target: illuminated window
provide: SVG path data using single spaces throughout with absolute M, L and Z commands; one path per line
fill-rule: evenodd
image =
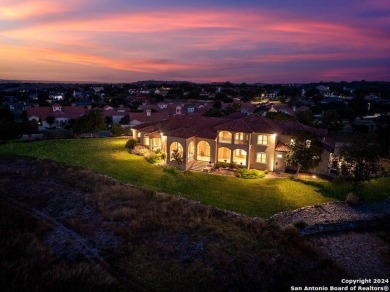
M 311 140 L 306 140 L 306 148 L 310 148 L 311 146 Z
M 277 158 L 283 158 L 283 154 L 277 154 Z
M 264 145 L 268 145 L 268 136 L 266 135 L 258 135 L 257 144 Z
M 150 144 L 150 140 L 149 136 L 146 136 L 145 134 L 144 139 L 144 144 L 145 146 L 149 146 Z
M 295 145 L 295 139 L 291 139 L 290 141 L 290 145 L 293 146 Z
M 256 161 L 257 163 L 261 163 L 266 164 L 267 162 L 267 154 L 263 152 L 260 152 L 256 154 Z

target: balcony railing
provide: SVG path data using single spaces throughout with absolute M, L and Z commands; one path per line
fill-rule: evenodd
M 234 140 L 234 144 L 239 145 L 248 145 L 248 140 Z
M 232 143 L 232 139 L 230 138 L 226 138 L 220 137 L 219 140 L 220 143 L 225 143 L 229 144 Z

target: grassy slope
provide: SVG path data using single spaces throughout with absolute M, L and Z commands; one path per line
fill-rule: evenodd
M 124 145 L 126 141 L 122 139 L 89 139 L 85 140 L 58 140 L 21 144 L 7 144 L 0 147 L 0 153 L 10 153 L 34 156 L 58 161 L 89 168 L 124 182 L 141 186 L 152 190 L 181 195 L 187 198 L 200 201 L 206 204 L 253 216 L 267 218 L 278 212 L 295 209 L 303 206 L 317 204 L 337 199 L 344 199 L 346 192 L 350 191 L 349 187 L 342 186 L 338 187 L 328 182 L 318 179 L 314 180 L 296 181 L 288 179 L 275 179 L 247 180 L 231 177 L 217 176 L 199 173 L 186 172 L 176 175 L 164 173 L 159 166 L 149 164 L 141 157 L 129 154 Z M 355 192 L 365 199 L 370 200 L 386 198 L 390 190 L 390 185 L 387 179 L 381 179 L 365 185 Z

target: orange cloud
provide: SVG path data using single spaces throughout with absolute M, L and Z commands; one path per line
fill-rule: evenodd
M 56 13 L 65 12 L 65 5 L 58 1 L 46 1 L 40 0 L 42 1 L 6 1 L 0 8 L 0 19 L 6 20 L 10 20 L 27 19 L 33 17 Z
M 281 13 L 277 19 L 271 11 L 209 10 L 181 10 L 137 12 L 113 12 L 77 15 L 67 14 L 61 15 L 62 11 L 71 11 L 79 0 L 29 1 L 25 0 L 20 2 L 8 1 L 0 8 L 0 19 L 11 20 L 18 20 L 17 26 L 12 27 L 13 21 L 9 21 L 7 26 L 0 28 L 0 68 L 9 68 L 1 72 L 16 70 L 22 60 L 32 73 L 36 63 L 52 72 L 66 66 L 85 66 L 96 71 L 113 70 L 149 74 L 168 73 L 174 76 L 191 76 L 190 71 L 202 77 L 202 72 L 213 70 L 221 70 L 206 78 L 223 78 L 223 72 L 232 68 L 257 68 L 257 72 L 266 64 L 302 61 L 364 59 L 387 57 L 390 49 L 390 43 L 383 40 L 383 34 L 370 29 L 329 21 L 321 21 L 308 18 L 287 17 Z M 9 60 L 17 60 L 18 65 L 14 65 Z M 33 17 L 34 21 L 24 21 Z

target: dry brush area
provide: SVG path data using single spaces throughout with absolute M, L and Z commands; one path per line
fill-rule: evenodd
M 69 288 L 86 291 L 165 290 L 173 291 L 182 290 L 238 290 L 277 291 L 284 290 L 293 285 L 319 285 L 335 283 L 347 275 L 346 271 L 301 237 L 293 227 L 283 230 L 260 219 L 240 215 L 205 206 L 179 197 L 162 194 L 121 183 L 88 170 L 55 162 L 17 156 L 0 156 L 0 171 L 1 209 L 0 250 L 2 261 L 0 265 L 0 289 L 15 291 L 69 290 Z

